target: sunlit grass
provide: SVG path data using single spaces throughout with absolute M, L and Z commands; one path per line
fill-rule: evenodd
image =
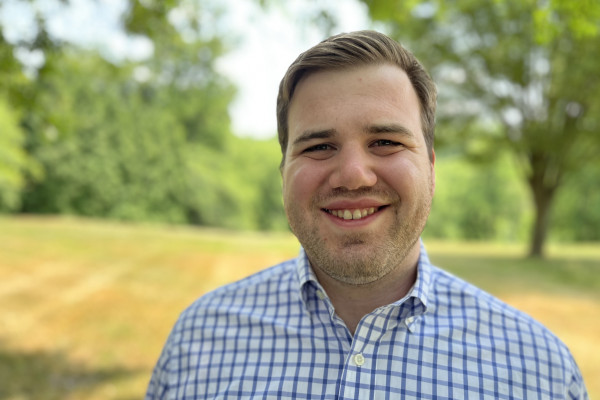
M 297 254 L 298 244 L 290 234 L 240 233 L 184 227 L 140 226 L 70 218 L 0 218 L 0 383 L 0 399 L 138 399 L 142 397 L 153 366 L 171 327 L 180 312 L 201 294 Z M 597 340 L 600 329 L 600 245 L 552 246 L 548 261 L 524 259 L 524 246 L 487 243 L 455 243 L 428 241 L 427 246 L 433 262 L 475 283 L 534 316 L 555 331 L 571 348 L 583 371 L 593 399 L 600 394 L 600 345 Z
M 587 295 L 600 294 L 600 245 L 566 245 L 550 244 L 548 251 L 548 257 L 544 259 L 527 258 L 524 246 L 516 244 L 506 244 L 467 242 L 457 243 L 428 241 L 426 245 L 431 255 L 432 262 L 496 294 L 505 292 L 532 291 L 548 291 Z

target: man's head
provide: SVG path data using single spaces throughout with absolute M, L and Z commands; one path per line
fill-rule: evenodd
M 429 141 L 433 141 L 433 116 L 436 90 L 424 70 L 411 55 L 385 36 L 372 32 L 363 32 L 335 37 L 304 53 L 290 68 L 282 83 L 278 102 L 279 110 L 280 136 L 284 157 L 281 167 L 284 206 L 290 227 L 304 248 L 311 264 L 321 281 L 328 279 L 347 285 L 364 285 L 380 281 L 395 282 L 400 279 L 408 283 L 414 273 L 419 254 L 419 238 L 427 220 L 435 186 L 434 168 L 435 154 Z
M 284 166 L 289 134 L 288 117 L 289 109 L 296 87 L 301 80 L 311 74 L 319 71 L 338 70 L 361 66 L 391 64 L 397 66 L 406 73 L 419 99 L 422 130 L 431 160 L 433 156 L 433 150 L 435 123 L 435 113 L 437 93 L 435 84 L 418 60 L 407 50 L 398 43 L 385 35 L 374 31 L 358 31 L 333 36 L 323 41 L 300 55 L 291 65 L 288 69 L 280 84 L 277 102 L 278 137 L 282 152 L 282 166 Z

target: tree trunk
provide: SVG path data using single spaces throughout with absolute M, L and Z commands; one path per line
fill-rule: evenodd
M 554 198 L 554 193 L 546 191 L 537 191 L 532 187 L 535 207 L 535 218 L 532 229 L 530 242 L 529 257 L 544 258 L 544 250 L 549 224 L 551 206 Z
M 529 183 L 535 207 L 535 218 L 532 229 L 530 241 L 529 256 L 537 258 L 543 258 L 548 229 L 550 224 L 551 207 L 553 203 L 555 193 L 559 185 L 559 179 L 553 179 L 549 183 L 547 177 L 546 164 L 542 169 L 539 163 L 535 169 L 536 164 L 533 163 L 534 169 L 532 174 L 529 179 Z

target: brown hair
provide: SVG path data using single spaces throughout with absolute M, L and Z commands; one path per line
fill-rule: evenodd
M 407 75 L 412 84 L 420 103 L 422 128 L 430 159 L 432 160 L 435 124 L 435 115 L 437 92 L 434 82 L 414 55 L 397 42 L 385 35 L 374 31 L 358 31 L 333 36 L 321 42 L 298 56 L 288 69 L 280 84 L 277 102 L 278 137 L 282 152 L 282 160 L 281 164 L 283 168 L 288 142 L 288 111 L 296 87 L 301 79 L 312 73 L 325 70 L 341 69 L 358 66 L 384 64 L 388 63 L 399 66 Z

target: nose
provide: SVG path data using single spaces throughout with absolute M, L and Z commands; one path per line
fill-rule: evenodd
M 373 187 L 377 181 L 377 176 L 374 171 L 369 155 L 362 150 L 354 147 L 350 148 L 342 149 L 335 158 L 334 162 L 336 163 L 335 168 L 329 178 L 329 183 L 332 188 L 344 188 L 350 190 L 355 190 L 364 187 Z

